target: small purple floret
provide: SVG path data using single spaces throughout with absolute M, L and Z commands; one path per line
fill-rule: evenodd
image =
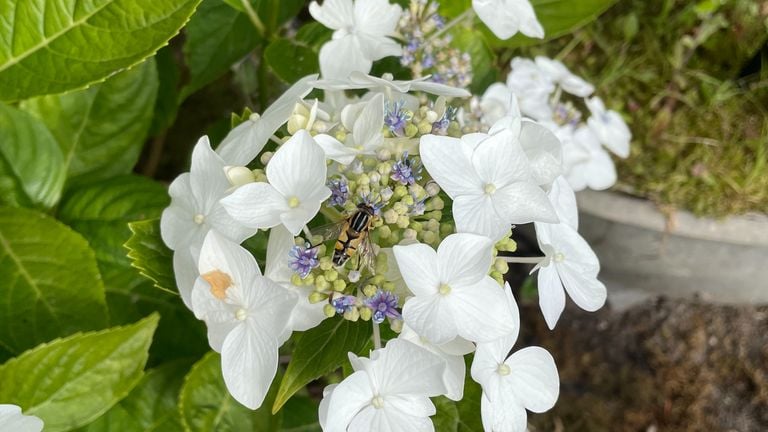
M 354 296 L 349 295 L 345 295 L 337 298 L 331 301 L 331 304 L 335 309 L 338 314 L 343 314 L 352 308 L 355 304 L 358 299 Z
M 397 161 L 392 168 L 391 179 L 399 182 L 404 185 L 411 185 L 421 178 L 421 172 L 422 168 L 421 164 L 416 162 L 415 158 L 408 158 L 408 153 L 407 151 L 403 153 L 402 158 Z
M 378 290 L 373 296 L 365 301 L 365 305 L 370 308 L 373 312 L 372 320 L 378 324 L 382 323 L 386 318 L 397 319 L 401 319 L 401 313 L 397 310 L 398 304 L 398 295 L 388 291 Z
M 332 180 L 327 183 L 328 188 L 331 190 L 331 197 L 329 198 L 328 205 L 331 206 L 343 206 L 349 198 L 349 190 L 348 185 L 346 181 L 342 179 L 343 180 Z
M 311 271 L 313 269 L 319 265 L 319 261 L 317 257 L 318 252 L 317 248 L 312 248 L 296 245 L 289 251 L 289 268 L 299 275 L 303 280 Z
M 385 115 L 384 123 L 393 134 L 400 137 L 405 135 L 405 129 L 411 118 L 411 113 L 403 109 L 404 105 L 404 101 L 402 100 L 393 104 L 389 102 L 386 103 L 385 110 L 386 110 Z

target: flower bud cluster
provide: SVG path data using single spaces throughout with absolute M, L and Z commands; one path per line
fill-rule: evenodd
M 440 31 L 445 27 L 445 18 L 438 14 L 438 2 L 426 0 L 412 0 L 408 9 L 404 12 L 399 24 L 399 30 L 406 42 L 403 48 L 403 54 L 401 58 L 401 64 L 411 70 L 414 78 L 419 78 L 430 74 L 433 81 L 465 89 L 472 83 L 472 70 L 470 54 L 453 47 L 451 35 Z

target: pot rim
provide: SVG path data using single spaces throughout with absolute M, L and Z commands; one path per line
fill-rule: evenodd
M 752 246 L 768 246 L 768 215 L 754 213 L 717 219 L 705 217 L 698 217 L 685 210 L 675 210 L 671 223 L 667 216 L 659 211 L 655 204 L 649 200 L 613 191 L 599 191 L 585 190 L 576 193 L 580 213 L 581 212 L 611 221 L 669 234 L 697 239 Z

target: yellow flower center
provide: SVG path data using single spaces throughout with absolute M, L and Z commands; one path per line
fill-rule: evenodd
M 245 320 L 247 316 L 247 312 L 245 309 L 241 308 L 240 308 L 236 310 L 235 315 L 236 319 L 240 321 L 241 321 Z
M 449 285 L 445 284 L 441 284 L 438 290 L 441 295 L 447 295 L 451 293 L 452 289 Z
M 205 216 L 202 214 L 196 214 L 195 216 L 194 214 L 193 220 L 195 223 L 199 225 L 204 223 L 205 219 Z
M 553 258 L 555 262 L 559 263 L 564 261 L 565 259 L 565 255 L 562 253 L 560 252 L 556 252 L 558 253 L 555 253 Z
M 288 199 L 288 206 L 291 208 L 295 208 L 299 206 L 300 205 L 300 201 L 297 196 L 293 196 Z
M 503 363 L 498 366 L 497 373 L 502 376 L 506 376 L 510 374 L 512 372 L 511 371 L 510 367 L 506 364 Z
M 495 193 L 496 191 L 496 187 L 495 185 L 491 183 L 487 183 L 484 187 L 484 190 L 487 195 L 491 195 Z
M 371 402 L 371 403 L 376 409 L 380 409 L 383 408 L 384 404 L 384 399 L 379 395 L 375 395 L 377 396 L 374 396 Z

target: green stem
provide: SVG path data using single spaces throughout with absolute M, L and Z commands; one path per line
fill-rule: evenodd
M 508 263 L 532 264 L 537 264 L 542 261 L 546 257 L 521 257 L 503 256 L 499 256 Z
M 251 5 L 249 0 L 241 0 L 241 3 L 246 12 L 246 13 L 261 37 L 264 38 L 266 34 L 266 29 L 264 25 Z
M 380 349 L 382 346 L 380 333 L 379 326 L 378 324 L 372 321 L 373 325 L 373 334 L 372 336 L 374 344 L 374 349 Z

